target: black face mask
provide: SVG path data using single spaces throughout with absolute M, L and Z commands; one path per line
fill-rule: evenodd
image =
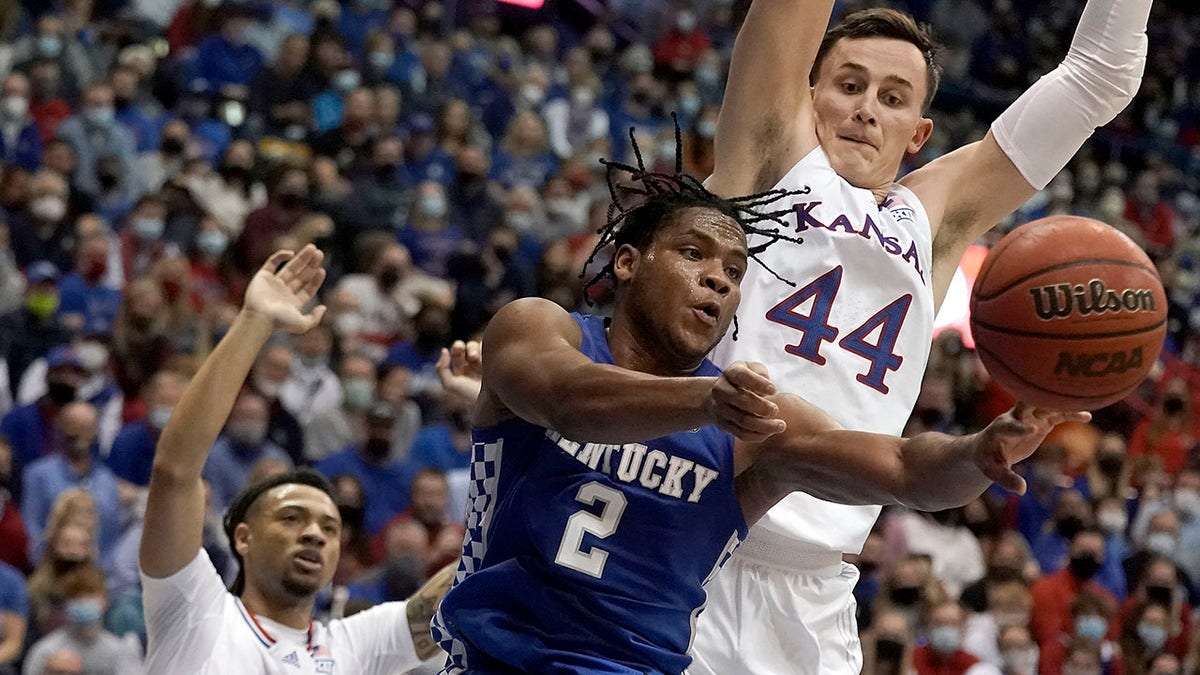
M 1088 581 L 1099 571 L 1101 564 L 1096 558 L 1090 555 L 1082 555 L 1080 556 L 1071 556 L 1069 564 L 1069 568 L 1073 576 L 1082 581 Z
M 385 292 L 390 292 L 398 283 L 400 279 L 400 272 L 398 268 L 389 266 L 380 271 L 378 278 L 378 282 L 381 289 Z
M 1169 608 L 1172 604 L 1174 595 L 1172 588 L 1167 586 L 1155 585 L 1153 586 L 1147 586 L 1145 590 L 1147 598 L 1150 602 L 1164 606 Z
M 88 562 L 85 560 L 54 559 L 52 565 L 55 572 L 59 574 L 65 574 L 85 566 Z
M 246 167 L 238 165 L 223 165 L 219 167 L 219 173 L 226 182 L 234 182 L 247 183 L 250 178 L 250 169 Z
M 930 513 L 931 518 L 936 522 L 944 526 L 953 527 L 958 525 L 960 521 L 960 513 L 958 509 L 947 509 Z
M 902 658 L 904 650 L 904 645 L 899 641 L 889 638 L 880 638 L 876 640 L 875 651 L 875 656 L 877 661 L 898 661 Z
M 63 382 L 54 381 L 47 383 L 47 396 L 57 405 L 62 406 L 75 400 L 76 396 L 76 386 Z
M 369 438 L 364 447 L 365 452 L 368 457 L 374 461 L 380 461 L 386 458 L 391 452 L 391 442 L 385 438 Z
M 910 607 L 918 603 L 923 598 L 923 589 L 920 587 L 899 587 L 891 589 L 889 596 L 893 604 L 903 607 Z
M 1000 582 L 1018 581 L 1023 578 L 1022 570 L 1018 568 L 1007 565 L 995 565 L 989 568 L 988 573 L 989 578 L 995 581 Z
M 160 149 L 163 154 L 170 156 L 175 156 L 183 153 L 185 146 L 185 142 L 177 137 L 165 137 L 160 144 Z
M 857 564 L 861 574 L 861 578 L 871 577 L 878 569 L 878 563 L 871 561 L 860 561 Z
M 1084 524 L 1081 518 L 1074 516 L 1069 516 L 1056 522 L 1056 530 L 1064 540 L 1068 541 L 1072 540 L 1077 533 L 1083 528 Z
M 1184 411 L 1185 405 L 1185 400 L 1181 397 L 1173 397 L 1167 398 L 1163 401 L 1163 409 L 1166 414 L 1178 414 Z
M 97 179 L 100 186 L 103 190 L 108 191 L 113 189 L 119 184 L 120 180 L 119 176 L 105 172 L 97 174 Z
M 306 206 L 307 198 L 304 194 L 289 192 L 285 192 L 278 195 L 278 201 L 281 207 L 288 210 L 296 210 Z
M 1120 454 L 1110 453 L 1097 455 L 1096 463 L 1100 471 L 1106 474 L 1118 474 L 1124 466 L 1124 456 Z
M 398 165 L 394 164 L 377 165 L 374 169 L 374 174 L 377 181 L 382 182 L 391 182 L 397 177 Z
M 343 527 L 347 529 L 361 530 L 365 519 L 365 508 L 362 506 L 340 505 L 338 507 Z

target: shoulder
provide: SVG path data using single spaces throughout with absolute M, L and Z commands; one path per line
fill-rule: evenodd
M 577 347 L 582 337 L 582 330 L 578 321 L 558 304 L 543 298 L 529 297 L 512 301 L 503 307 L 488 324 L 483 342 L 485 349 L 488 343 L 488 337 L 500 337 L 504 339 L 519 339 L 549 332 L 560 334 Z

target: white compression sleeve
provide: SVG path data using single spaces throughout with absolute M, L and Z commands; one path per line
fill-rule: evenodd
M 1066 165 L 1096 128 L 1109 122 L 1129 103 L 1139 88 L 1147 53 L 1146 26 L 1152 0 L 1090 0 L 1086 5 L 1067 56 L 1057 68 L 1041 78 L 1003 113 L 992 125 L 992 132 L 999 145 L 1030 184 L 1041 190 Z

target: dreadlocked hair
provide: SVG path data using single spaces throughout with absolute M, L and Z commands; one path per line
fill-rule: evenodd
M 785 197 L 806 194 L 811 190 L 808 186 L 798 190 L 777 189 L 739 197 L 723 198 L 712 193 L 696 178 L 683 172 L 681 132 L 676 116 L 672 113 L 675 137 L 675 168 L 672 174 L 648 171 L 631 126 L 629 136 L 637 165 L 603 159 L 599 160 L 606 168 L 606 180 L 611 199 L 605 224 L 596 232 L 601 236 L 580 273 L 580 279 L 602 251 L 611 246 L 615 249 L 627 244 L 644 252 L 660 227 L 671 222 L 672 217 L 683 209 L 697 207 L 715 210 L 731 218 L 740 225 L 746 235 L 756 235 L 765 239 L 748 248 L 748 256 L 781 281 L 794 287 L 795 283 L 782 277 L 763 262 L 759 255 L 778 240 L 799 244 L 804 240 L 781 231 L 788 223 L 783 219 L 792 212 L 791 207 L 771 209 L 770 205 Z M 585 283 L 584 289 L 588 304 L 593 304 L 586 292 L 606 279 L 615 279 L 614 261 L 609 261 Z M 624 184 L 620 177 L 623 172 L 631 175 L 630 181 Z
M 332 486 L 324 476 L 310 468 L 302 467 L 266 478 L 258 482 L 245 487 L 234 499 L 224 515 L 222 526 L 229 542 L 231 552 L 238 565 L 237 575 L 230 590 L 235 596 L 241 596 L 245 587 L 245 572 L 243 559 L 237 550 L 234 534 L 238 524 L 245 521 L 252 507 L 263 494 L 276 487 L 289 484 L 307 485 L 322 491 L 336 502 Z

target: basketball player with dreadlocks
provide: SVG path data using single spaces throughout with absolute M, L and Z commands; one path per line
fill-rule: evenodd
M 923 116 L 934 96 L 940 71 L 932 37 L 908 15 L 885 8 L 851 13 L 826 33 L 833 0 L 754 0 L 736 40 L 715 140 L 715 171 L 706 184 L 717 195 L 738 195 L 761 190 L 810 188 L 770 206 L 791 211 L 787 231 L 806 239 L 802 248 L 781 244 L 763 254 L 769 267 L 795 284 L 785 284 L 761 268 L 752 268 L 744 281 L 738 340 L 726 339 L 712 354 L 718 365 L 749 359 L 767 364 L 781 389 L 817 402 L 847 429 L 899 434 L 915 403 L 928 356 L 934 316 L 966 247 L 1046 185 L 1068 162 L 1088 137 L 1125 107 L 1138 89 L 1147 50 L 1146 29 L 1151 0 L 1088 0 L 1063 64 L 1034 84 L 998 118 L 984 138 L 943 156 L 896 181 L 904 156 L 919 151 L 930 137 L 933 122 Z M 698 625 L 693 675 L 855 674 L 862 668 L 852 591 L 859 573 L 842 555 L 859 552 L 879 513 L 879 507 L 834 505 L 799 493 L 783 501 L 756 525 L 739 551 L 709 586 L 710 602 Z
M 737 363 L 722 372 L 704 358 L 729 327 L 740 298 L 739 286 L 750 260 L 762 251 L 746 247 L 748 231 L 771 242 L 789 236 L 762 225 L 775 217 L 755 209 L 784 195 L 779 192 L 744 200 L 720 200 L 689 176 L 644 173 L 639 162 L 633 176 L 643 202 L 624 206 L 617 190 L 600 246 L 614 244 L 616 253 L 604 271 L 616 284 L 612 319 L 568 313 L 544 298 L 519 299 L 502 308 L 490 322 L 483 338 L 482 388 L 475 407 L 468 530 L 455 587 L 447 594 L 434 620 L 434 633 L 450 656 L 445 673 L 681 673 L 688 665 L 693 622 L 705 603 L 703 587 L 766 508 L 793 490 L 805 489 L 826 499 L 856 503 L 905 503 L 935 509 L 968 502 L 995 480 L 1014 490 L 1022 485 L 1009 466 L 1029 454 L 1056 423 L 1088 416 L 1023 409 L 999 418 L 982 433 L 962 438 L 927 433 L 910 439 L 841 431 L 826 414 L 796 397 L 779 397 L 761 364 Z M 923 480 L 936 472 L 943 480 Z
M 139 557 L 148 639 L 146 669 L 150 674 L 282 674 L 390 675 L 410 670 L 438 652 L 428 628 L 432 613 L 452 578 L 449 568 L 438 574 L 406 602 L 386 603 L 343 620 L 313 622 L 314 595 L 330 583 L 338 560 L 341 523 L 329 484 L 319 474 L 302 468 L 248 487 L 234 500 L 224 521 L 240 569 L 231 593 L 227 591 L 200 543 L 205 509 L 201 469 L 259 350 L 276 328 L 301 334 L 319 323 L 325 307 L 303 312 L 323 280 L 322 254 L 310 244 L 297 254 L 281 250 L 270 257 L 249 283 L 241 312 L 190 383 L 161 436 L 154 459 Z

